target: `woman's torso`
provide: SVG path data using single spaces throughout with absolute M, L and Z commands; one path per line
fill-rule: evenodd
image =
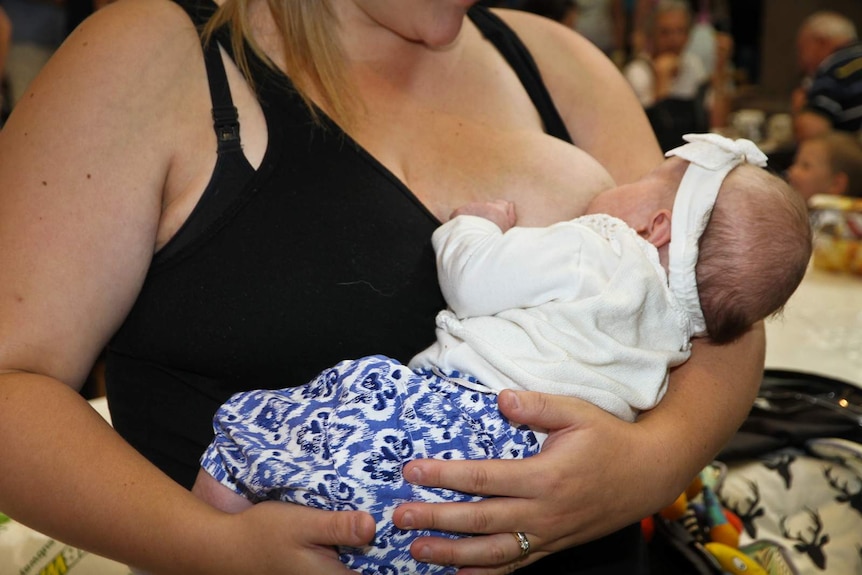
M 211 414 L 230 394 L 243 389 L 300 385 L 322 369 L 344 358 L 383 353 L 404 361 L 433 341 L 434 315 L 444 304 L 438 290 L 430 234 L 452 209 L 469 200 L 503 197 L 516 201 L 523 223 L 542 224 L 580 214 L 593 191 L 610 183 L 607 174 L 585 154 L 543 133 L 543 120 L 509 65 L 469 23 L 464 29 L 465 50 L 478 52 L 476 70 L 455 65 L 444 77 L 431 75 L 425 85 L 395 86 L 370 73 L 358 77 L 368 104 L 368 119 L 352 133 L 360 147 L 333 127 L 314 127 L 299 98 L 286 96 L 276 81 L 260 83 L 262 107 L 230 64 L 231 94 L 238 109 L 244 160 L 234 159 L 234 168 L 246 162 L 251 181 L 225 214 L 193 238 L 176 231 L 196 221 L 189 218 L 211 176 L 214 164 L 212 124 L 177 132 L 179 154 L 169 172 L 155 260 L 135 306 L 112 341 L 108 353 L 109 394 L 114 424 L 134 445 L 184 485 L 192 483 L 199 456 L 209 439 Z M 204 81 L 198 106 L 210 109 Z M 467 74 L 471 81 L 450 82 Z
M 582 169 L 576 185 L 566 163 L 593 162 L 575 147 L 544 133 L 544 124 L 562 124 L 550 102 L 533 103 L 514 70 L 472 25 L 465 25 L 465 50 L 480 50 L 480 65 L 492 68 L 498 89 L 516 93 L 511 100 L 476 95 L 480 85 L 470 82 L 459 95 L 433 94 L 429 84 L 413 104 L 414 87 L 398 89 L 366 74 L 360 81 L 376 96 L 357 132 L 360 146 L 324 118 L 324 126 L 315 126 L 300 99 L 286 91 L 285 79 L 257 69 L 261 107 L 229 63 L 230 93 L 238 109 L 242 149 L 212 175 L 212 159 L 199 150 L 212 150 L 212 124 L 208 143 L 194 141 L 204 130 L 177 133 L 189 139 L 187 160 L 169 175 L 168 185 L 184 191 L 166 199 L 157 253 L 139 298 L 108 348 L 108 384 L 115 425 L 141 450 L 185 484 L 192 480 L 196 459 L 208 439 L 210 414 L 232 393 L 245 388 L 299 386 L 322 369 L 342 359 L 381 352 L 404 361 L 433 341 L 435 313 L 445 305 L 438 290 L 430 234 L 451 209 L 467 201 L 503 196 L 516 200 L 522 221 L 539 223 L 583 208 L 577 192 L 609 181 L 603 170 Z M 193 192 L 213 175 L 206 201 Z M 207 210 L 214 211 L 215 223 L 200 225 Z M 199 106 L 212 107 L 208 97 Z M 467 92 L 475 92 L 466 107 Z

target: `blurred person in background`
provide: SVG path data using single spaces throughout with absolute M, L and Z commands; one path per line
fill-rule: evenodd
M 65 9 L 62 3 L 43 0 L 2 0 L 2 4 L 12 24 L 12 40 L 7 59 L 6 72 L 10 90 L 11 108 L 24 96 L 29 85 L 65 38 L 67 33 Z
M 642 105 L 647 109 L 663 100 L 671 97 L 685 99 L 694 98 L 707 77 L 703 64 L 695 55 L 684 52 L 688 42 L 692 24 L 692 16 L 688 4 L 681 0 L 662 0 L 656 7 L 647 24 L 648 48 L 626 66 L 623 71 Z
M 862 197 L 862 144 L 854 135 L 844 132 L 834 131 L 808 138 L 799 144 L 794 161 L 787 173 L 789 183 L 807 200 L 816 194 L 839 195 Z
M 858 39 L 856 27 L 850 19 L 838 13 L 829 11 L 820 11 L 814 13 L 804 20 L 797 33 L 797 54 L 799 67 L 804 75 L 803 83 L 792 93 L 791 106 L 794 117 L 794 131 L 797 141 L 802 141 L 810 137 L 824 133 L 832 129 L 857 133 L 862 127 L 862 44 Z
M 662 149 L 666 151 L 681 144 L 683 134 L 707 131 L 708 125 L 703 104 L 703 86 L 708 82 L 708 76 L 701 61 L 693 54 L 685 52 L 692 24 L 692 16 L 687 2 L 680 0 L 660 0 L 647 22 L 646 31 L 647 50 L 639 54 L 623 68 L 623 73 L 645 110 Z
M 685 133 L 703 132 L 727 125 L 732 89 L 730 58 L 734 49 L 730 34 L 714 34 L 710 51 L 713 56 L 712 70 L 707 70 L 695 51 L 688 49 L 693 20 L 690 4 L 683 0 L 660 0 L 647 21 L 646 36 L 648 51 L 638 56 L 626 65 L 623 72 L 646 111 L 662 149 L 666 151 L 680 144 Z

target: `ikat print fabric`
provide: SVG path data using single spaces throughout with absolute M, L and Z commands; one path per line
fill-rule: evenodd
M 376 536 L 368 547 L 339 549 L 341 560 L 350 568 L 365 575 L 452 574 L 458 569 L 417 562 L 409 553 L 409 544 L 419 536 L 434 535 L 455 538 L 460 534 L 401 530 L 391 522 L 395 506 L 408 501 L 455 502 L 478 500 L 474 495 L 410 484 L 402 477 L 402 467 L 416 458 L 463 459 L 518 459 L 536 454 L 541 446 L 531 429 L 510 424 L 498 411 L 496 394 L 482 391 L 474 380 L 457 373 L 439 374 L 428 371 L 415 372 L 398 362 L 384 356 L 371 356 L 343 362 L 323 372 L 306 385 L 278 390 L 260 390 L 237 394 L 221 407 L 214 419 L 215 439 L 201 460 L 203 468 L 222 484 L 253 501 L 280 500 L 330 510 L 362 510 L 370 512 L 377 522 Z

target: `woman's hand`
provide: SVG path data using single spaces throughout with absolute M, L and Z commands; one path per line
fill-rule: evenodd
M 440 564 L 484 566 L 460 571 L 464 575 L 507 573 L 553 552 L 597 538 L 640 520 L 673 501 L 737 430 L 750 409 L 762 378 L 765 349 L 764 329 L 761 322 L 732 344 L 718 346 L 695 339 L 691 359 L 672 370 L 667 393 L 655 409 L 642 413 L 636 423 L 626 423 L 592 405 L 576 399 L 531 392 L 503 391 L 497 400 L 501 410 L 510 420 L 550 431 L 541 453 L 523 461 L 453 461 L 417 460 L 404 467 L 405 478 L 416 483 L 497 497 L 474 503 L 432 504 L 408 503 L 396 509 L 394 523 L 403 528 L 426 528 L 487 535 L 453 541 L 424 537 L 414 542 L 411 551 L 418 559 Z M 520 548 L 512 532 L 526 532 L 532 551 L 526 559 L 519 560 Z
M 405 466 L 404 475 L 411 482 L 497 497 L 474 503 L 432 504 L 411 503 L 400 506 L 393 517 L 400 528 L 429 528 L 487 535 L 452 541 L 436 538 L 419 538 L 410 550 L 417 559 L 440 564 L 486 566 L 482 568 L 462 569 L 459 573 L 504 574 L 562 549 L 589 541 L 636 522 L 673 500 L 686 484 L 663 476 L 672 453 L 656 452 L 656 442 L 650 442 L 641 425 L 627 423 L 584 401 L 539 393 L 504 391 L 499 396 L 500 410 L 513 421 L 551 430 L 540 454 L 526 460 L 456 461 L 417 460 Z M 529 556 L 521 560 L 518 542 L 512 532 L 526 532 L 531 548 Z M 649 489 L 632 489 L 632 485 L 650 485 Z M 642 477 L 643 470 L 651 470 L 650 477 Z
M 235 571 L 226 570 L 222 572 L 247 573 L 268 573 L 282 575 L 298 574 L 344 575 L 351 572 L 339 559 L 335 547 L 340 545 L 357 547 L 367 544 L 373 538 L 375 529 L 373 518 L 366 513 L 347 511 L 341 512 L 325 511 L 294 504 L 274 502 L 262 502 L 239 514 L 225 515 L 222 524 L 225 535 L 232 553 L 242 557 L 242 564 L 234 566 Z
M 201 468 L 192 490 L 194 495 L 208 504 L 231 515 L 224 523 L 226 536 L 235 538 L 240 532 L 250 546 L 251 553 L 261 564 L 253 568 L 249 565 L 242 567 L 243 572 L 288 574 L 292 573 L 303 574 L 307 573 L 342 574 L 349 571 L 338 558 L 335 546 L 357 547 L 367 544 L 375 534 L 374 520 L 369 514 L 360 512 L 330 512 L 288 503 L 266 502 L 255 504 L 220 483 Z M 261 553 L 261 549 L 277 550 L 277 553 Z

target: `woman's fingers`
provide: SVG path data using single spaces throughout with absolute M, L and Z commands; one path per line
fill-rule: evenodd
M 298 524 L 306 544 L 318 546 L 343 546 L 358 547 L 368 544 L 375 535 L 375 524 L 373 519 L 369 514 L 362 512 L 343 511 L 337 512 L 312 513 L 309 517 L 302 517 Z M 315 509 L 307 508 L 312 511 L 320 511 Z
M 473 565 L 485 567 L 464 567 L 458 571 L 459 575 L 493 575 L 513 572 L 516 568 L 524 566 L 549 554 L 545 552 L 531 553 L 525 556 L 522 553 L 522 547 L 514 533 L 502 533 L 491 535 L 464 538 L 458 541 L 456 546 L 445 545 L 446 540 L 432 537 L 419 538 L 411 546 L 411 553 L 419 560 L 439 564 L 468 566 Z M 531 545 L 538 544 L 532 534 L 524 533 Z
M 258 573 L 344 575 L 351 572 L 339 559 L 335 546 L 346 546 L 357 547 L 369 543 L 374 536 L 375 526 L 373 519 L 369 514 L 361 512 L 335 512 L 276 502 L 264 502 L 230 518 L 241 522 L 230 526 L 238 545 L 243 540 L 248 546 L 249 553 L 243 552 L 243 556 L 248 558 L 248 572 Z
M 476 502 L 452 503 L 425 503 L 411 502 L 399 506 L 393 514 L 394 523 L 401 529 L 425 529 L 475 534 L 490 534 L 528 530 L 538 522 L 527 514 L 534 510 L 532 500 L 518 497 L 494 497 Z
M 411 483 L 432 487 L 438 487 L 457 490 L 480 495 L 503 495 L 515 497 L 530 496 L 534 479 L 529 476 L 528 470 L 519 471 L 521 461 L 511 460 L 449 460 L 419 459 L 408 463 L 403 470 L 404 477 Z
M 502 413 L 514 423 L 529 425 L 533 428 L 550 431 L 577 427 L 590 413 L 599 409 L 587 402 L 579 399 L 542 393 L 525 391 L 503 390 L 498 396 L 498 405 Z

